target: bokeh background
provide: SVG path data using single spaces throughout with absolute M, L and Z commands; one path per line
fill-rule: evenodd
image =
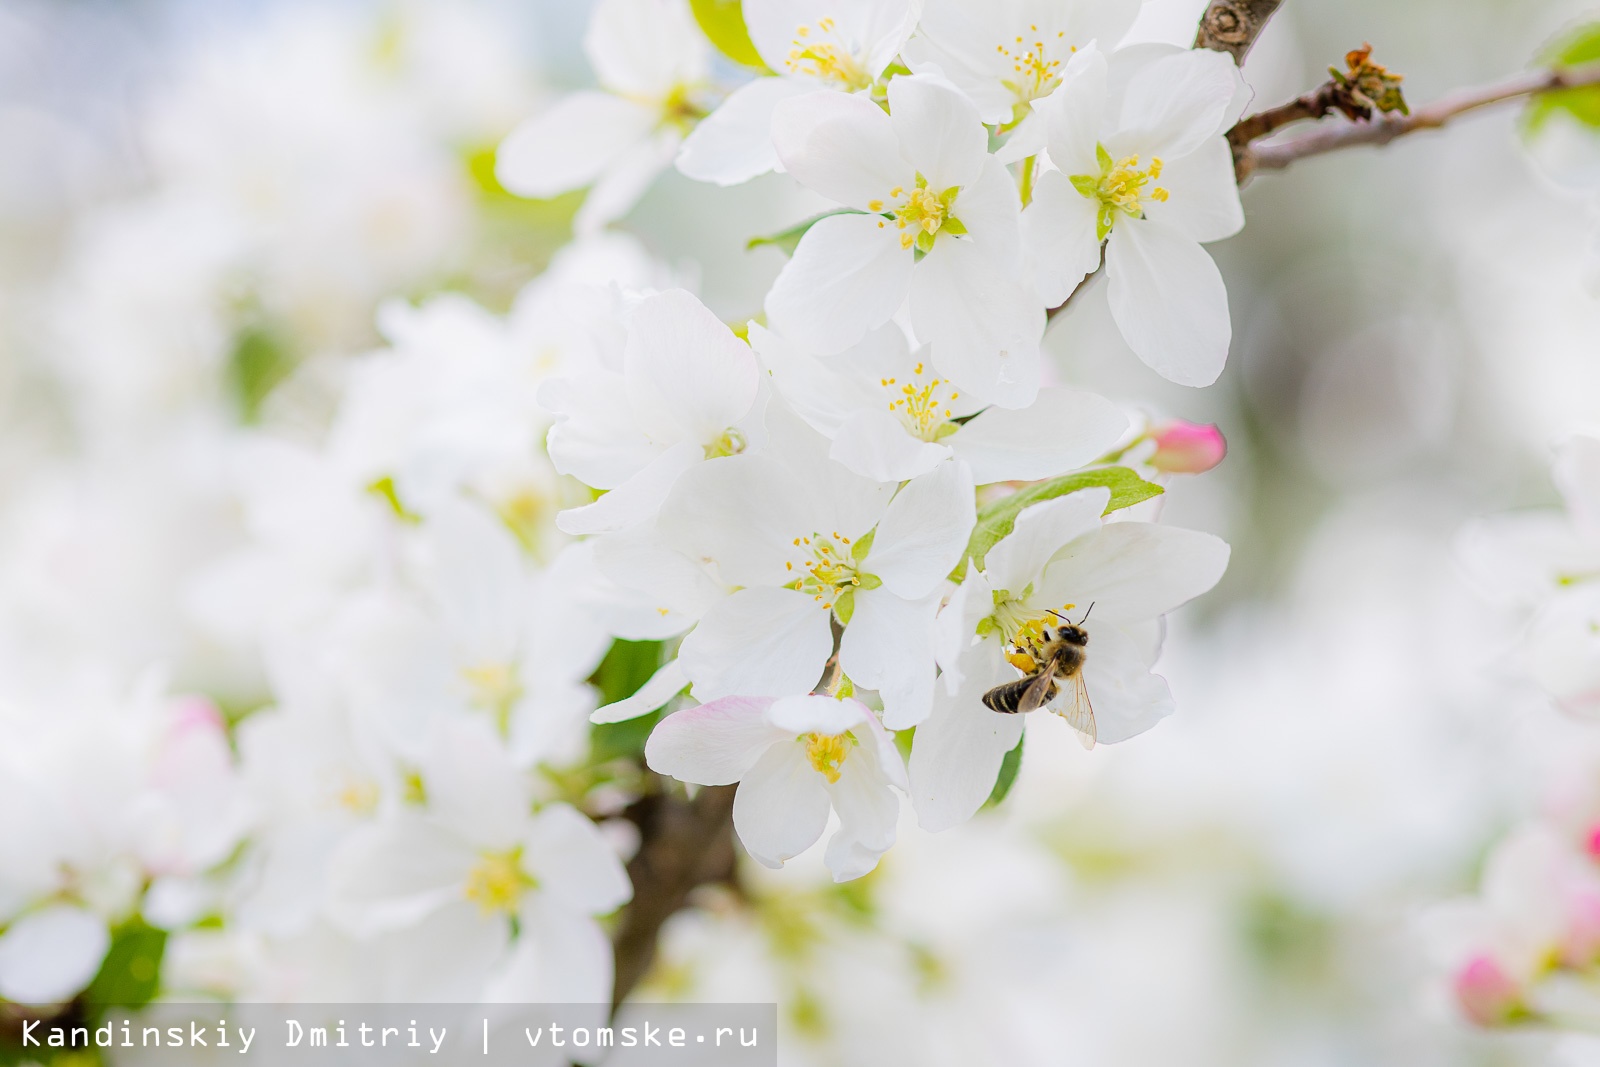
M 923 835 L 908 817 L 901 843 L 865 882 L 835 888 L 818 862 L 750 873 L 746 899 L 708 895 L 668 926 L 664 957 L 640 996 L 779 1000 L 788 1062 L 1288 1066 L 1542 1063 L 1582 1055 L 1549 1034 L 1482 1035 L 1454 1017 L 1428 938 L 1429 908 L 1473 890 L 1485 851 L 1593 741 L 1524 681 L 1509 652 L 1522 620 L 1483 597 L 1459 562 L 1459 531 L 1475 517 L 1557 502 L 1547 471 L 1552 445 L 1600 416 L 1600 300 L 1583 282 L 1598 222 L 1592 197 L 1554 182 L 1522 142 L 1514 106 L 1470 117 L 1444 131 L 1304 162 L 1248 185 L 1244 233 L 1213 248 L 1229 285 L 1236 340 L 1222 381 L 1201 392 L 1166 384 L 1123 349 L 1094 285 L 1047 338 L 1059 378 L 1225 430 L 1231 450 L 1221 469 L 1170 488 L 1162 518 L 1222 534 L 1235 550 L 1224 585 L 1174 619 L 1164 665 L 1180 714 L 1136 741 L 1083 754 L 1059 722 L 1032 722 L 1019 784 L 1003 806 L 944 836 Z M 518 120 L 590 75 L 578 44 L 589 6 L 580 0 L 373 0 L 366 2 L 3 0 L 0 4 L 0 642 L 8 692 L 70 674 L 124 685 L 152 663 L 236 713 L 266 701 L 260 665 L 211 643 L 183 594 L 187 577 L 238 539 L 212 448 L 240 425 L 310 441 L 327 425 L 349 358 L 379 344 L 374 315 L 384 299 L 458 290 L 499 312 L 567 239 L 580 195 L 540 203 L 511 198 L 492 181 L 493 146 Z M 1244 68 L 1263 106 L 1314 87 L 1347 50 L 1370 41 L 1415 102 L 1520 71 L 1560 28 L 1593 11 L 1567 0 L 1287 0 Z M 815 206 L 781 174 L 724 191 L 667 173 L 622 224 L 729 321 L 752 316 L 782 259 L 744 242 L 810 214 Z M 1136 33 L 1187 45 L 1202 2 L 1151 0 Z M 168 986 L 183 988 L 184 954 L 168 947 Z

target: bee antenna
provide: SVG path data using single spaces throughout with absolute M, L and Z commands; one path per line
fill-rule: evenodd
M 1054 609 L 1047 609 L 1052 614 L 1063 621 L 1070 623 L 1070 619 L 1065 615 Z
M 1088 610 L 1086 610 L 1084 617 L 1076 625 L 1081 626 L 1086 622 L 1096 602 L 1092 602 Z

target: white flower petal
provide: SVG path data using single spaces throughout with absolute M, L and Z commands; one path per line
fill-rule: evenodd
M 675 288 L 645 298 L 632 311 L 624 355 L 624 373 L 628 401 L 646 434 L 666 441 L 690 440 L 705 446 L 746 417 L 755 402 L 758 390 L 758 368 L 753 351 L 693 295 Z
M 1095 717 L 1097 741 L 1107 744 L 1123 741 L 1146 731 L 1175 710 L 1166 680 L 1151 672 L 1152 662 L 1137 641 L 1124 634 L 1115 625 L 1094 625 L 1096 620 L 1091 619 L 1090 641 L 1084 667 L 1084 682 Z
M 446 827 L 465 840 L 483 848 L 502 849 L 511 847 L 522 833 L 531 799 L 526 779 L 516 770 L 485 718 L 484 717 L 439 719 L 430 737 L 420 772 L 426 789 L 428 810 Z
M 745 848 L 755 860 L 775 869 L 814 844 L 825 830 L 831 805 L 822 775 L 810 766 L 802 743 L 798 739 L 773 745 L 760 757 L 741 782 L 736 793 L 733 814 L 734 827 Z
M 1232 336 L 1225 284 L 1218 269 L 1201 245 L 1181 232 L 1156 221 L 1118 218 L 1107 247 L 1108 302 L 1119 331 L 1140 359 L 1162 376 L 1181 385 L 1205 386 L 1214 382 L 1223 370 Z
M 1010 533 L 988 551 L 984 563 L 987 580 L 995 591 L 1003 590 L 1018 598 L 1028 586 L 1037 584 L 1041 573 L 1054 554 L 1073 540 L 1099 528 L 1105 507 L 1109 504 L 1110 492 L 1104 488 L 1090 488 L 1030 506 L 1019 514 Z
M 546 198 L 589 185 L 632 148 L 648 137 L 656 122 L 654 110 L 607 93 L 584 91 L 563 98 L 548 110 L 516 127 L 501 145 L 496 156 L 496 179 L 509 191 L 523 197 Z
M 1149 64 L 1131 78 L 1123 95 L 1118 136 L 1106 145 L 1118 158 L 1129 150 L 1172 160 L 1196 150 L 1205 139 L 1221 134 L 1241 76 L 1231 56 L 1204 48 L 1179 52 Z
M 1020 220 L 1021 205 L 1015 180 L 997 158 L 984 157 L 977 180 L 962 189 L 952 205 L 952 212 L 968 230 L 967 240 L 974 244 L 998 266 L 1008 273 L 1017 274 L 1021 255 Z
M 1113 622 L 1132 623 L 1156 618 L 1211 589 L 1225 572 L 1231 550 L 1223 540 L 1203 532 L 1139 522 L 1108 523 L 1098 531 L 1076 539 L 1049 564 L 1040 585 L 1040 595 L 1049 600 L 1068 600 L 1083 607 L 1094 602 L 1096 616 Z
M 1045 479 L 1087 465 L 1115 445 L 1128 426 L 1127 418 L 1117 406 L 1095 393 L 1052 386 L 1041 390 L 1033 406 L 1017 411 L 990 408 L 967 423 L 948 440 L 956 456 L 970 466 L 975 484 L 1015 480 Z
M 602 0 L 594 6 L 583 42 L 584 50 L 601 83 L 612 90 L 637 97 L 662 99 L 679 86 L 703 81 L 708 71 L 709 47 L 684 0 Z
M 878 692 L 883 703 L 885 727 L 896 730 L 914 726 L 926 718 L 931 709 L 935 684 L 934 623 L 939 598 L 935 596 L 909 602 L 883 588 L 856 592 L 854 612 L 841 640 L 840 663 L 846 675 L 855 683 Z
M 1098 202 L 1081 195 L 1064 174 L 1053 171 L 1039 176 L 1032 203 L 1021 215 L 1021 231 L 1025 260 L 1042 302 L 1051 308 L 1062 304 L 1090 272 L 1100 266 L 1101 244 L 1097 231 Z
M 358 943 L 377 986 L 377 996 L 390 1002 L 453 1003 L 479 1000 L 495 964 L 504 956 L 509 938 L 509 925 L 504 915 L 485 914 L 463 895 L 410 926 L 387 931 Z
M 590 715 L 589 722 L 597 724 L 607 724 L 630 720 L 650 713 L 660 708 L 689 684 L 677 659 L 673 658 L 656 671 L 634 694 L 599 708 Z
M 464 896 L 467 875 L 477 857 L 473 848 L 460 837 L 408 810 L 352 834 L 334 857 L 329 868 L 330 911 L 340 923 L 358 934 L 412 925 L 439 908 Z
M 974 105 L 947 84 L 926 75 L 900 76 L 889 81 L 888 94 L 891 123 L 905 161 L 927 180 L 928 189 L 937 194 L 953 186 L 967 186 L 977 181 L 987 157 L 987 132 Z
M 433 558 L 432 591 L 459 653 L 472 663 L 510 663 L 514 657 L 526 607 L 527 577 L 519 547 L 509 529 L 481 507 L 452 498 L 435 509 L 425 527 Z
M 894 844 L 900 803 L 875 761 L 858 752 L 849 755 L 840 767 L 839 780 L 826 786 L 833 807 L 839 816 L 839 826 L 828 842 L 824 860 L 837 883 L 864 876 L 875 868 L 881 856 Z
M 834 433 L 829 455 L 855 473 L 880 481 L 897 482 L 913 478 L 931 471 L 951 454 L 949 447 L 923 441 L 911 435 L 897 418 L 883 407 L 857 409 L 845 418 Z
M 976 520 L 971 470 L 963 463 L 946 463 L 904 485 L 896 495 L 878 524 L 871 551 L 863 562 L 864 570 L 881 578 L 885 588 L 905 600 L 915 600 L 932 593 L 960 561 Z
M 1227 238 L 1239 232 L 1245 222 L 1233 165 L 1232 150 L 1224 137 L 1206 139 L 1195 151 L 1167 162 L 1160 178 L 1161 185 L 1169 190 L 1169 200 L 1144 203 L 1145 217 L 1176 228 L 1201 243 Z
M 1108 65 L 1105 55 L 1093 45 L 1076 52 L 1063 69 L 1061 84 L 1047 97 L 1034 103 L 1034 111 L 1044 122 L 1050 160 L 1064 176 L 1099 173 L 1096 148 L 1099 143 L 1108 92 Z
M 913 275 L 913 253 L 900 245 L 899 232 L 875 214 L 844 214 L 823 218 L 810 227 L 766 297 L 765 306 L 774 327 L 807 349 L 823 355 L 840 352 L 861 340 L 868 332 L 888 322 L 904 301 Z
M 53 1004 L 69 1000 L 93 980 L 111 944 L 105 921 L 82 907 L 62 903 L 49 905 L 26 914 L 12 923 L 0 939 L 0 997 L 19 1004 L 34 1005 Z
M 653 730 L 645 746 L 646 762 L 652 770 L 691 783 L 710 786 L 729 785 L 742 779 L 770 745 L 793 738 L 794 734 L 770 723 L 765 716 L 773 698 L 732 696 L 676 712 L 663 719 Z
M 594 823 L 569 805 L 557 803 L 546 806 L 534 816 L 522 839 L 524 864 L 537 880 L 539 890 L 577 914 L 598 915 L 610 913 L 632 898 L 632 886 L 620 860 Z
M 611 943 L 595 920 L 575 914 L 539 893 L 529 893 L 519 909 L 519 935 L 512 952 L 491 979 L 484 997 L 485 1003 L 595 1005 L 590 1026 L 605 1026 L 613 980 L 614 953 Z
M 909 764 L 911 795 L 921 828 L 935 833 L 961 824 L 977 811 L 992 792 L 1003 758 L 1022 738 L 1024 716 L 995 713 L 981 703 L 983 692 L 1016 674 L 1000 656 L 996 642 L 985 642 L 965 655 L 962 666 L 964 680 L 955 695 L 941 693 L 935 697 L 933 714 L 917 728 Z
M 574 231 L 580 238 L 593 236 L 610 223 L 625 216 L 636 204 L 659 175 L 670 166 L 680 148 L 682 136 L 676 128 L 666 127 L 637 142 L 612 161 L 585 198 L 573 220 Z
M 1037 393 L 1040 371 L 1039 343 L 1045 323 L 1044 309 L 1035 296 L 1009 273 L 1010 266 L 993 261 L 972 241 L 944 238 L 917 266 L 911 280 L 911 319 L 918 338 L 930 343 L 933 364 L 965 393 L 1005 407 L 1021 407 L 1031 403 Z
M 676 161 L 677 170 L 690 178 L 723 186 L 737 185 L 772 170 L 779 164 L 771 135 L 773 111 L 779 102 L 807 91 L 807 87 L 789 79 L 764 77 L 753 80 L 736 90 L 713 112 L 698 124 L 683 143 Z
M 894 126 L 882 109 L 866 97 L 823 90 L 782 101 L 774 108 L 772 130 L 774 146 L 786 171 L 799 182 L 831 200 L 865 211 L 873 201 L 892 201 L 891 190 L 898 187 L 908 191 L 915 186 L 915 168 L 900 155 Z
M 782 696 L 807 692 L 815 685 L 832 650 L 830 613 L 808 595 L 789 589 L 749 588 L 740 590 L 711 609 L 681 644 L 679 655 L 685 673 L 694 684 L 694 697 L 703 701 L 729 695 Z
M 662 539 L 690 558 L 715 563 L 725 584 L 745 586 L 779 586 L 794 581 L 795 575 L 784 567 L 793 538 L 810 534 L 819 516 L 807 512 L 806 501 L 797 497 L 792 471 L 772 456 L 746 454 L 699 463 L 680 478 L 675 491 L 663 507 L 659 523 Z

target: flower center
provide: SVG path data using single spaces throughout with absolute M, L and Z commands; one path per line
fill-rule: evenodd
M 837 25 L 832 18 L 824 17 L 813 25 L 802 25 L 797 28 L 784 64 L 789 72 L 810 77 L 846 91 L 855 91 L 867 88 L 872 84 L 872 77 L 860 64 L 852 50 L 837 33 Z
M 819 533 L 795 538 L 792 544 L 800 550 L 798 559 L 785 562 L 786 571 L 802 573 L 788 587 L 810 595 L 826 609 L 831 609 L 842 594 L 863 585 L 863 578 L 852 552 L 850 539 L 835 531 L 827 537 Z
M 695 97 L 694 91 L 690 86 L 678 84 L 659 102 L 661 127 L 670 128 L 686 133 L 699 121 L 709 113 Z
M 465 895 L 467 899 L 477 904 L 483 915 L 510 914 L 514 912 L 523 894 L 538 883 L 523 870 L 521 862 L 522 848 L 518 847 L 507 851 L 483 853 L 468 873 Z
M 1002 80 L 1002 84 L 1013 92 L 1020 102 L 1028 102 L 1048 94 L 1059 83 L 1061 60 L 1053 57 L 1047 49 L 1046 40 L 1049 34 L 1041 34 L 1037 25 L 1030 25 L 1028 36 L 1018 35 L 1010 42 L 997 45 L 997 53 L 1011 61 L 1014 77 Z M 1065 36 L 1065 31 L 1058 31 L 1050 44 L 1055 47 Z
M 744 434 L 736 428 L 728 427 L 719 436 L 703 446 L 705 459 L 710 459 L 740 454 L 746 449 L 748 442 Z
M 380 797 L 380 790 L 376 783 L 369 779 L 354 777 L 347 779 L 335 795 L 336 802 L 341 807 L 353 813 L 363 815 L 370 814 L 377 809 Z
M 952 417 L 951 409 L 946 405 L 959 397 L 959 393 L 950 388 L 950 383 L 940 378 L 925 378 L 924 364 L 919 362 L 915 365 L 913 381 L 901 383 L 894 377 L 880 379 L 880 384 L 890 393 L 889 410 L 895 414 L 910 433 L 925 441 L 934 441 L 955 431 L 956 426 L 949 421 Z
M 916 186 L 908 192 L 901 185 L 889 190 L 889 207 L 884 200 L 871 200 L 868 205 L 870 211 L 887 214 L 899 230 L 902 249 L 914 247 L 924 253 L 931 251 L 935 237 L 940 231 L 956 235 L 966 234 L 966 227 L 950 213 L 961 187 L 953 186 L 937 193 L 927 187 L 927 180 L 919 173 L 916 177 Z M 879 222 L 879 228 L 883 228 L 887 222 Z
M 509 663 L 491 663 L 461 669 L 461 675 L 468 685 L 470 705 L 489 712 L 495 716 L 496 724 L 503 734 L 507 729 L 511 712 L 524 693 L 522 685 L 514 665 Z
M 1152 157 L 1148 167 L 1139 170 L 1140 156 L 1134 155 L 1114 161 L 1103 145 L 1097 145 L 1096 155 L 1102 172 L 1098 175 L 1075 175 L 1070 178 L 1071 184 L 1086 198 L 1098 201 L 1097 237 L 1103 241 L 1111 230 L 1118 212 L 1133 218 L 1143 218 L 1145 200 L 1166 202 L 1170 195 L 1165 188 L 1155 186 L 1146 190 L 1146 186 L 1160 178 L 1164 162 L 1158 157 Z
M 830 784 L 839 781 L 842 766 L 850 748 L 858 743 L 853 735 L 847 732 L 842 734 L 832 735 L 809 733 L 799 738 L 806 744 L 806 756 L 813 769 L 824 776 Z
M 1019 649 L 1035 649 L 1043 645 L 1043 629 L 1059 624 L 1059 617 L 1067 615 L 1077 606 L 1071 602 L 1061 605 L 1054 610 L 1029 607 L 1022 599 L 1013 599 L 1007 591 L 995 591 L 994 596 L 994 612 L 978 624 L 979 635 L 998 634 L 1004 644 Z M 1031 662 L 1027 665 L 1012 660 L 1022 670 L 1033 670 Z

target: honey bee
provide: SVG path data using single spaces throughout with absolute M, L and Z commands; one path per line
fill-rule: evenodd
M 1083 673 L 1087 655 L 1088 633 L 1081 627 L 1087 616 L 1076 625 L 1053 611 L 1062 621 L 1060 626 L 1043 628 L 1041 642 L 1017 647 L 1011 662 L 1031 660 L 1031 668 L 1024 677 L 992 687 L 982 697 L 983 703 L 993 711 L 1006 714 L 1025 713 L 1043 707 L 1061 716 L 1074 728 L 1085 748 L 1092 748 L 1096 740 L 1096 724 Z

